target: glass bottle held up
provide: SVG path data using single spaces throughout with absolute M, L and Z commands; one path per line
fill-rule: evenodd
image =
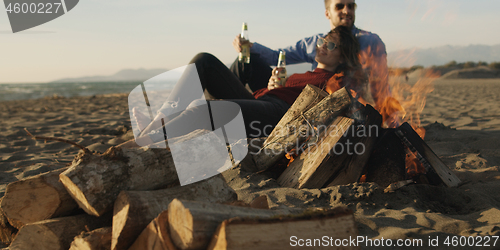
M 241 51 L 239 54 L 239 61 L 245 63 L 250 63 L 250 48 L 248 32 L 248 28 L 247 23 L 243 23 L 242 27 L 242 31 L 240 37 L 244 40 L 244 44 L 241 45 Z
M 286 81 L 287 76 L 286 67 L 286 55 L 284 51 L 280 51 L 278 62 L 276 69 L 275 74 L 279 79 L 280 80 L 277 82 L 275 82 L 281 86 L 284 86 Z

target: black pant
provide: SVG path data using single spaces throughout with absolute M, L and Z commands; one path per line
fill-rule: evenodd
M 263 61 L 258 54 L 251 53 L 251 57 L 250 64 L 239 62 L 238 58 L 234 61 L 230 68 L 231 72 L 233 72 L 240 80 L 244 84 L 248 83 L 253 92 L 254 91 L 267 87 L 269 79 L 272 74 L 272 68 Z
M 207 103 L 205 100 L 199 100 L 200 95 L 191 93 L 194 85 L 198 83 L 197 79 L 193 79 L 194 73 L 185 71 L 168 98 L 169 101 L 177 101 L 182 111 L 172 115 L 167 118 L 165 126 L 167 133 L 170 138 L 183 135 L 198 129 L 203 129 L 212 130 L 224 125 L 234 119 L 241 109 L 247 136 L 248 137 L 260 137 L 269 135 L 272 129 L 286 112 L 291 105 L 276 97 L 266 95 L 256 100 L 251 93 L 245 88 L 243 84 L 222 62 L 212 55 L 207 53 L 200 53 L 193 58 L 190 63 L 195 63 L 200 82 L 203 90 L 208 91 L 211 95 L 217 99 L 223 99 L 238 104 L 239 109 L 216 100 L 212 100 Z M 160 141 L 164 139 L 159 132 L 157 138 L 151 138 L 155 141 Z M 214 118 L 211 123 L 210 116 Z

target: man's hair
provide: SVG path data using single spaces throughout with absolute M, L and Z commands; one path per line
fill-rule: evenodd
M 331 3 L 332 0 L 324 0 L 325 8 L 326 9 L 328 9 L 330 7 Z
M 342 58 L 345 62 L 343 63 L 349 68 L 356 68 L 360 66 L 358 55 L 360 52 L 360 47 L 358 42 L 356 38 L 352 33 L 350 29 L 344 26 L 338 26 L 330 31 L 325 37 L 330 36 L 337 33 L 339 40 L 339 44 L 336 44 L 341 53 Z
M 328 9 L 330 5 L 331 1 L 332 0 L 324 0 L 325 8 L 326 9 Z

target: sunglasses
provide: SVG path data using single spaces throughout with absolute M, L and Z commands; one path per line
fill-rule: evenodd
M 335 43 L 327 41 L 327 40 L 323 38 L 319 38 L 317 42 L 317 46 L 318 48 L 323 46 L 326 42 L 327 46 L 327 49 L 330 51 L 332 51 L 337 47 Z
M 357 8 L 357 4 L 355 3 L 351 3 L 345 4 L 339 3 L 335 5 L 335 10 L 339 11 L 344 9 L 346 5 L 349 10 L 355 10 Z

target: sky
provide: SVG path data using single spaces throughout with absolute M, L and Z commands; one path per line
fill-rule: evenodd
M 12 33 L 8 17 L 4 9 L 0 9 L 0 83 L 35 83 L 51 81 L 63 78 L 113 74 L 122 69 L 155 68 L 172 69 L 186 65 L 198 52 L 210 52 L 227 65 L 238 56 L 232 45 L 233 38 L 240 33 L 242 23 L 247 22 L 251 41 L 276 49 L 291 45 L 305 37 L 328 32 L 330 25 L 324 14 L 323 0 L 139 0 L 82 0 L 73 9 L 57 19 L 25 31 Z M 498 32 L 500 0 L 356 0 L 357 5 L 355 26 L 378 34 L 385 43 L 388 52 L 411 48 L 428 48 L 446 45 L 463 46 L 474 44 L 500 45 L 500 32 Z

